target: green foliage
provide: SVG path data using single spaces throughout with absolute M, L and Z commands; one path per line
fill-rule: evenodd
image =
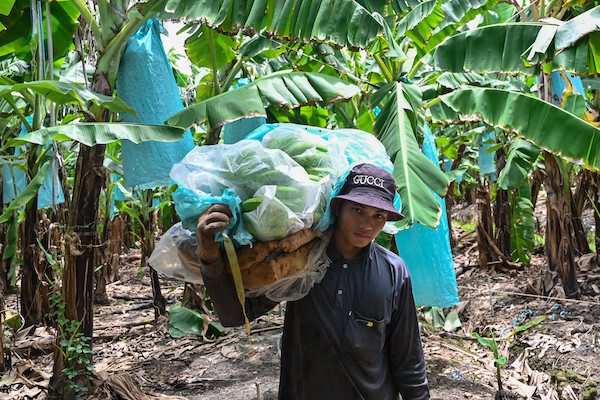
M 215 339 L 226 334 L 229 331 L 219 324 L 212 321 L 206 320 L 206 317 L 194 310 L 185 307 L 179 306 L 175 304 L 170 307 L 169 312 L 169 332 L 172 337 L 177 338 L 183 337 L 187 334 L 193 334 L 201 336 L 205 336 L 210 339 Z
M 70 124 L 41 129 L 35 131 L 22 136 L 16 139 L 11 139 L 10 146 L 18 146 L 28 143 L 33 143 L 41 145 L 53 140 L 74 140 L 79 142 L 88 146 L 93 146 L 97 144 L 107 144 L 126 139 L 131 141 L 135 144 L 151 140 L 163 142 L 170 142 L 177 141 L 183 138 L 185 131 L 178 127 L 166 126 L 162 125 L 113 123 L 83 123 L 79 124 Z
M 509 341 L 512 337 L 529 329 L 545 320 L 545 316 L 540 316 L 522 325 L 517 325 L 511 333 L 506 337 L 498 339 L 495 338 L 492 331 L 492 337 L 481 337 L 477 332 L 473 332 L 473 336 L 476 337 L 480 344 L 490 348 L 492 351 L 496 367 L 496 376 L 499 390 L 502 390 L 502 381 L 501 372 L 502 366 L 507 364 L 507 360 L 505 356 L 500 356 L 498 346 L 498 341 Z
M 540 148 L 534 144 L 522 139 L 517 138 L 512 141 L 508 151 L 508 156 L 506 161 L 506 165 L 498 178 L 497 185 L 503 189 L 513 188 L 521 183 L 527 176 L 541 152 Z
M 378 137 L 385 147 L 394 165 L 394 176 L 398 184 L 398 190 L 402 203 L 402 212 L 406 217 L 398 222 L 397 227 L 406 228 L 417 222 L 428 227 L 435 228 L 438 224 L 442 213 L 440 205 L 434 195 L 444 196 L 449 182 L 445 174 L 430 160 L 421 151 L 416 136 L 418 119 L 413 104 L 420 102 L 420 93 L 417 88 L 412 85 L 396 82 L 388 86 L 390 98 L 377 118 L 375 127 L 378 133 Z
M 91 356 L 94 352 L 91 347 L 91 338 L 87 337 L 80 331 L 80 327 L 83 321 L 75 321 L 66 317 L 66 303 L 62 297 L 60 285 L 55 281 L 47 280 L 50 288 L 49 295 L 50 306 L 53 311 L 50 316 L 57 323 L 58 347 L 64 358 L 64 369 L 61 371 L 66 375 L 68 387 L 73 391 L 76 399 L 84 399 L 83 395 L 89 391 L 90 384 L 85 384 L 82 379 L 87 379 L 91 383 L 92 377 L 91 372 L 95 368 L 91 362 Z M 57 277 L 61 276 L 60 266 L 57 262 L 38 240 L 38 244 L 40 248 L 45 254 L 47 261 L 54 270 Z
M 440 97 L 443 102 L 456 111 L 469 115 L 479 115 L 486 123 L 517 133 L 521 136 L 536 143 L 536 145 L 555 153 L 560 153 L 562 157 L 595 170 L 600 169 L 600 129 L 590 124 L 570 113 L 558 107 L 529 95 L 497 89 L 466 87 L 462 87 L 454 91 Z M 563 132 L 577 132 L 578 140 L 574 142 L 569 134 L 564 136 Z M 522 110 L 516 114 L 514 110 Z M 483 103 L 486 107 L 479 107 Z
M 166 120 L 166 124 L 182 127 L 186 129 L 195 124 L 206 122 L 211 129 L 232 121 L 248 116 L 265 115 L 265 107 L 272 107 L 287 110 L 309 104 L 315 104 L 326 105 L 341 99 L 348 99 L 359 93 L 358 87 L 339 78 L 317 73 L 297 72 L 284 71 L 271 74 L 263 77 L 241 87 L 231 90 L 195 104 L 175 114 Z
M 173 202 L 170 195 L 176 190 L 176 184 L 165 190 L 141 190 L 143 191 L 135 190 L 131 192 L 127 190 L 118 182 L 117 186 L 128 200 L 116 200 L 115 205 L 119 212 L 128 215 L 131 219 L 133 223 L 132 234 L 138 236 L 148 254 L 150 254 L 154 248 L 154 233 L 148 229 L 148 223 L 151 219 L 151 215 L 161 209 L 166 209 L 168 214 L 172 216 Z M 140 229 L 140 234 L 136 235 L 136 228 Z M 153 206 L 154 200 L 158 200 L 158 204 Z M 141 271 L 144 267 L 140 266 Z M 153 226 L 154 230 L 157 227 Z
M 428 322 L 432 324 L 434 328 L 439 329 L 443 329 L 444 331 L 451 332 L 455 331 L 462 326 L 460 319 L 456 310 L 445 309 L 437 307 L 426 307 L 424 312 L 425 318 Z
M 511 234 L 511 249 L 512 251 L 511 258 L 528 266 L 530 262 L 529 255 L 533 250 L 535 239 L 535 226 L 534 207 L 531 201 L 531 188 L 528 182 L 525 181 L 516 189 L 512 193 L 512 197 L 510 202 L 511 210 L 511 221 L 512 225 Z

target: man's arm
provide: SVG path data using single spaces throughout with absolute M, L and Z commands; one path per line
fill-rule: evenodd
M 404 400 L 426 400 L 430 398 L 423 350 L 419 332 L 418 319 L 414 302 L 410 277 L 406 277 L 399 290 L 397 301 L 398 308 L 393 312 L 388 339 L 390 346 L 390 361 L 393 375 L 399 392 Z
M 225 269 L 223 260 L 220 256 L 215 262 L 208 264 L 202 263 L 201 269 L 205 286 L 210 296 L 211 301 L 213 305 L 221 323 L 226 327 L 239 326 L 245 323 L 241 305 L 238 299 L 234 282 L 232 276 Z M 273 309 L 279 303 L 270 300 L 263 296 L 244 299 L 245 303 L 246 313 L 249 320 L 253 320 Z
M 192 263 L 199 266 L 205 286 L 209 294 L 220 321 L 223 325 L 229 327 L 243 325 L 245 321 L 232 276 L 226 271 L 220 249 L 220 244 L 214 241 L 214 234 L 228 227 L 232 214 L 228 207 L 222 204 L 214 204 L 205 211 L 199 218 L 196 238 L 198 246 L 197 251 L 197 262 Z M 263 297 L 247 298 L 245 302 L 246 306 L 246 313 L 249 319 L 252 320 L 266 313 L 278 304 L 278 303 Z

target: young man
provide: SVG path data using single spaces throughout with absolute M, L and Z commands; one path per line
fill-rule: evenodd
M 281 366 L 279 396 L 281 400 L 358 399 L 388 400 L 397 399 L 399 393 L 404 400 L 430 399 L 424 360 L 410 278 L 406 265 L 402 259 L 373 242 L 388 220 L 398 220 L 403 217 L 393 205 L 396 186 L 393 176 L 383 169 L 367 164 L 362 164 L 353 168 L 339 194 L 331 201 L 336 219 L 327 253 L 331 263 L 322 281 L 314 286 L 305 298 L 287 303 L 281 349 Z M 222 205 L 214 205 L 199 218 L 197 237 L 203 278 L 221 322 L 227 326 L 243 325 L 244 319 L 232 279 L 225 269 L 219 251 L 219 244 L 214 242 L 214 233 L 227 228 L 231 214 L 228 208 Z M 265 313 L 278 304 L 263 297 L 245 299 L 248 319 L 253 319 Z

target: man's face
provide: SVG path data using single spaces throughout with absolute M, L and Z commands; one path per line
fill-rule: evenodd
M 368 245 L 379 234 L 383 228 L 388 216 L 388 212 L 374 207 L 364 205 L 350 201 L 344 200 L 336 209 L 337 221 L 333 237 L 333 243 L 336 249 L 346 258 L 353 258 L 357 256 L 361 249 Z

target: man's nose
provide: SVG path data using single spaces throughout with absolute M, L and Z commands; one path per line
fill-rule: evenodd
M 360 220 L 359 221 L 359 227 L 364 230 L 372 230 L 373 228 L 373 223 L 369 217 L 367 216 L 361 216 Z

